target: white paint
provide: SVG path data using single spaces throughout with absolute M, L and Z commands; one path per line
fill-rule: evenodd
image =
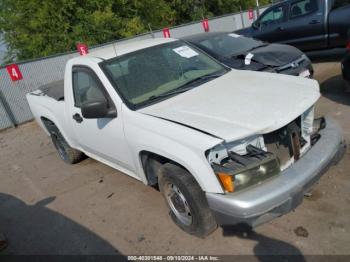
M 251 60 L 254 56 L 254 54 L 250 53 L 248 53 L 245 58 L 245 65 L 250 65 L 251 64 Z
M 19 77 L 15 68 L 13 68 L 11 69 L 12 75 L 13 77 L 18 78 L 19 78 Z
M 298 75 L 305 78 L 311 77 L 310 76 L 311 74 L 309 70 L 305 70 L 303 71 Z
M 317 101 L 320 96 L 317 81 L 297 77 L 268 73 L 233 70 L 221 77 L 177 96 L 140 110 L 143 113 L 160 117 L 188 125 L 204 131 L 219 137 L 229 142 L 245 138 L 257 134 L 262 134 L 271 132 L 282 127 L 295 119 L 308 109 Z
M 119 56 L 139 50 L 157 45 L 163 44 L 171 42 L 177 41 L 176 39 L 168 38 L 154 38 L 150 39 L 142 40 L 137 41 L 133 40 L 121 42 L 115 44 L 115 48 L 118 55 Z M 98 57 L 106 60 L 115 57 L 115 51 L 113 45 L 108 45 L 110 46 L 103 46 L 105 47 L 98 48 L 88 53 L 86 57 L 95 58 L 93 57 Z
M 234 38 L 238 38 L 242 36 L 241 35 L 233 33 L 231 33 L 229 34 L 227 35 Z
M 173 49 L 174 52 L 178 54 L 182 57 L 187 58 L 191 58 L 195 56 L 198 56 L 198 53 L 194 51 L 194 50 L 189 47 L 184 45 L 185 46 L 183 46 Z

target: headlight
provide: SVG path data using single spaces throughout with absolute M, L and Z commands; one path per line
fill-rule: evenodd
M 227 192 L 235 192 L 260 183 L 276 175 L 280 174 L 280 164 L 278 160 L 274 154 L 259 149 L 252 146 L 247 147 L 248 154 L 244 156 L 236 155 L 230 151 L 230 158 L 226 160 L 226 162 L 221 165 L 213 164 L 213 168 L 223 188 Z
M 311 107 L 311 108 L 304 112 L 301 116 L 302 134 L 304 138 L 307 138 L 313 132 L 314 114 L 314 106 Z

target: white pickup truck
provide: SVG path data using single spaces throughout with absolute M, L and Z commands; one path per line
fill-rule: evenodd
M 232 70 L 225 67 L 199 50 L 180 40 L 170 39 L 152 39 L 126 44 L 120 44 L 102 49 L 88 55 L 71 59 L 66 66 L 64 81 L 52 83 L 26 95 L 36 120 L 52 139 L 62 160 L 71 164 L 79 162 L 87 155 L 141 181 L 147 185 L 158 186 L 165 198 L 170 210 L 170 214 L 175 223 L 186 232 L 203 238 L 216 229 L 217 225 L 231 225 L 241 223 L 256 226 L 289 212 L 301 203 L 303 196 L 320 177 L 327 167 L 342 156 L 343 141 L 341 132 L 336 123 L 330 119 L 314 119 L 314 106 L 320 95 L 317 81 L 297 77 L 266 73 Z

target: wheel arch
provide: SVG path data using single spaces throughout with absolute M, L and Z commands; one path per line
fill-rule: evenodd
M 184 158 L 177 159 L 167 155 L 154 152 L 147 150 L 143 150 L 139 152 L 139 160 L 141 164 L 142 171 L 146 179 L 148 185 L 155 186 L 158 182 L 158 176 L 157 171 L 163 164 L 167 163 L 171 163 L 180 167 L 187 171 L 197 182 L 204 192 L 209 192 L 213 191 L 210 187 L 206 186 L 208 181 L 201 181 L 206 178 L 205 174 L 199 175 L 197 171 L 195 165 L 191 166 L 190 167 Z M 216 191 L 220 192 L 221 187 L 218 181 L 217 182 L 220 189 Z M 204 171 L 202 170 L 206 167 L 201 166 L 200 170 Z M 215 174 L 207 174 L 211 175 L 215 176 Z
M 185 167 L 178 163 L 168 158 L 156 153 L 150 151 L 144 150 L 143 150 L 139 152 L 139 157 L 142 167 L 144 173 L 146 177 L 148 184 L 153 186 L 157 184 L 158 182 L 158 174 L 157 172 L 159 168 L 163 165 L 167 163 L 171 163 L 179 166 L 185 170 L 189 172 Z
M 45 133 L 46 132 L 50 137 L 52 133 L 56 133 L 58 131 L 60 134 L 71 147 L 72 144 L 70 138 L 68 137 L 63 129 L 58 123 L 58 122 L 54 120 L 50 117 L 45 116 L 47 115 L 44 115 L 40 116 L 40 124 L 44 129 Z
M 59 130 L 59 129 L 55 123 L 53 121 L 46 117 L 42 116 L 41 115 L 40 119 L 44 127 L 46 132 L 51 135 L 54 131 L 56 131 L 55 129 Z

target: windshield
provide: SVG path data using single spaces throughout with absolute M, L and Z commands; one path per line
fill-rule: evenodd
M 249 51 L 260 46 L 264 45 L 264 43 L 251 38 L 247 38 L 233 33 L 228 33 L 226 34 L 216 35 L 198 42 L 198 44 L 210 50 L 215 53 L 220 55 L 224 57 L 230 58 L 236 55 L 244 54 Z
M 135 109 L 165 98 L 167 93 L 176 95 L 178 90 L 189 86 L 185 84 L 191 84 L 194 88 L 194 83 L 199 84 L 205 81 L 209 81 L 211 75 L 215 76 L 225 73 L 227 69 L 205 54 L 181 41 L 177 41 L 144 49 L 131 53 L 103 62 L 101 66 L 118 92 L 130 107 Z

